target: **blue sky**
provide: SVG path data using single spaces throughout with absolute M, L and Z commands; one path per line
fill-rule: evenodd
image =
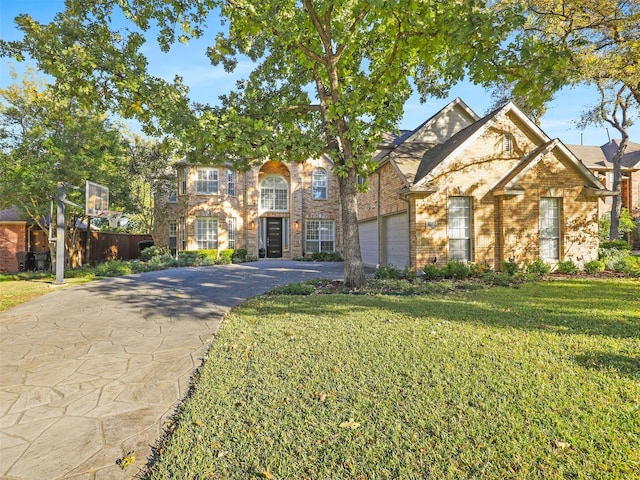
M 154 38 L 150 38 L 143 50 L 149 60 L 150 74 L 171 80 L 177 74 L 182 76 L 189 87 L 191 99 L 212 104 L 216 103 L 218 96 L 234 88 L 236 80 L 246 75 L 251 69 L 251 63 L 241 64 L 232 75 L 225 72 L 222 67 L 212 67 L 205 55 L 207 39 L 191 42 L 188 46 L 177 44 L 168 54 L 164 54 L 156 47 Z M 608 134 L 613 138 L 618 138 L 617 132 L 609 126 L 609 134 L 605 126 L 588 128 L 581 132 L 575 124 L 584 110 L 597 101 L 597 92 L 592 88 L 567 88 L 559 92 L 550 104 L 540 126 L 550 138 L 559 138 L 566 144 L 602 145 L 608 141 Z M 398 127 L 402 129 L 413 129 L 454 98 L 460 97 L 477 113 L 481 116 L 488 112 L 492 102 L 489 92 L 468 82 L 464 82 L 451 88 L 450 95 L 447 99 L 430 98 L 425 104 L 420 103 L 417 96 L 412 97 L 405 106 L 405 116 Z M 20 13 L 28 13 L 38 21 L 49 22 L 57 12 L 64 9 L 63 0 L 0 0 L 0 36 L 6 40 L 20 38 L 20 32 L 14 27 L 13 18 Z M 0 86 L 5 87 L 10 83 L 9 68 L 10 63 L 20 69 L 20 65 L 3 58 L 0 62 Z M 640 143 L 640 120 L 630 128 L 631 140 Z

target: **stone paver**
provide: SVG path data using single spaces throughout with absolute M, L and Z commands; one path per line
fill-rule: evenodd
M 0 314 L 0 479 L 54 479 L 95 480 L 133 478 L 142 471 L 166 423 L 186 393 L 192 372 L 200 363 L 225 313 L 246 298 L 268 291 L 276 285 L 313 278 L 341 278 L 343 265 L 339 263 L 317 263 L 264 260 L 256 263 L 200 268 L 184 268 L 98 281 L 80 286 L 68 286 Z M 125 471 L 115 462 L 132 452 L 137 460 Z

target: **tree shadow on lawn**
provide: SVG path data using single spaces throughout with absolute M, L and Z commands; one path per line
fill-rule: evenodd
M 640 356 L 636 356 L 616 354 L 608 352 L 592 352 L 588 354 L 577 355 L 575 359 L 578 364 L 585 368 L 596 370 L 611 369 L 615 371 L 620 375 L 635 379 L 640 380 Z
M 445 321 L 474 323 L 503 328 L 516 328 L 526 330 L 545 331 L 567 335 L 584 334 L 620 338 L 640 338 L 640 284 L 636 281 L 625 281 L 609 282 L 577 281 L 555 281 L 524 284 L 517 288 L 499 287 L 447 295 L 395 296 L 367 296 L 349 295 L 347 300 L 341 300 L 339 295 L 332 297 L 332 318 L 337 313 L 348 315 L 356 309 L 366 310 L 375 307 L 389 310 L 416 318 L 432 318 Z M 312 303 L 293 303 L 282 308 L 282 312 L 317 314 L 317 307 Z

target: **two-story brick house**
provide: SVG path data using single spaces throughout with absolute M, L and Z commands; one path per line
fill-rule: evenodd
M 167 204 L 160 204 L 157 212 L 155 241 L 162 246 L 165 238 L 172 249 L 185 250 L 216 249 L 246 249 L 250 255 L 272 258 L 291 258 L 318 251 L 338 252 L 342 249 L 340 212 L 338 200 L 338 185 L 328 156 L 297 163 L 268 161 L 246 172 L 235 171 L 230 167 L 195 165 L 182 161 L 177 164 L 178 189 Z
M 390 264 L 418 269 L 431 262 L 442 265 L 451 260 L 472 261 L 499 269 L 504 259 L 522 263 L 540 258 L 552 264 L 568 258 L 580 263 L 597 258 L 599 199 L 611 194 L 589 169 L 559 140 L 552 140 L 514 105 L 509 104 L 480 119 L 461 99 L 456 99 L 413 131 L 388 136 L 375 154 L 376 168 L 368 178 L 369 191 L 358 195 L 359 230 L 363 262 L 368 265 Z M 341 224 L 337 181 L 332 171 L 332 160 L 326 156 L 297 163 L 267 161 L 247 172 L 236 172 L 228 168 L 178 164 L 178 193 L 158 226 L 166 225 L 167 231 L 155 237 L 171 238 L 169 243 L 180 250 L 246 248 L 249 254 L 277 258 L 290 258 L 316 251 L 342 251 Z

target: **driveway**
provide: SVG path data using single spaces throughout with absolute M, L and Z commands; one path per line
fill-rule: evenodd
M 82 285 L 66 287 L 0 314 L 0 479 L 126 479 L 135 477 L 144 467 L 164 427 L 187 391 L 193 370 L 198 367 L 226 312 L 247 298 L 268 291 L 277 285 L 314 278 L 343 278 L 343 264 L 261 260 L 253 263 L 208 267 L 174 269 L 97 281 Z M 116 462 L 131 453 L 135 460 L 125 471 Z

